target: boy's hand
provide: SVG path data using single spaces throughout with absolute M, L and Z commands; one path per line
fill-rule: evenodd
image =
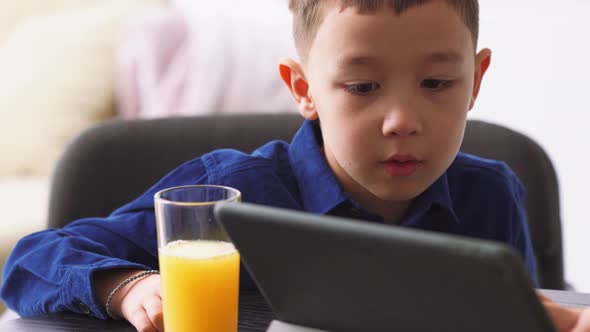
M 130 283 L 118 291 L 111 300 L 111 310 L 114 315 L 121 317 L 127 320 L 140 332 L 164 332 L 163 313 L 161 296 L 160 275 L 150 275 Z M 106 305 L 106 300 L 111 291 L 127 278 L 143 271 L 115 270 L 97 272 L 95 276 L 95 292 L 103 304 Z
M 123 291 L 122 295 L 125 294 L 120 303 L 119 311 L 115 311 L 115 307 L 113 302 L 113 312 L 128 320 L 140 332 L 164 332 L 163 311 L 161 295 L 160 275 L 151 275 L 137 281 L 132 285 L 128 292 Z
M 573 331 L 571 332 L 590 332 L 590 307 L 582 310 L 577 323 Z
M 568 308 L 560 305 L 538 292 L 537 294 L 544 306 L 558 331 L 561 332 L 590 332 L 590 307 L 582 309 L 576 308 Z

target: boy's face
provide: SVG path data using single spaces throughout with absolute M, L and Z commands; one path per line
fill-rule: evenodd
M 310 48 L 304 67 L 291 60 L 285 60 L 281 66 L 281 73 L 299 104 L 301 113 L 307 118 L 312 119 L 319 117 L 324 141 L 324 152 L 330 166 L 346 191 L 364 206 L 377 212 L 387 210 L 387 204 L 409 202 L 429 187 L 449 166 L 457 154 L 463 137 L 467 113 L 473 105 L 481 79 L 489 63 L 490 51 L 486 49 L 474 56 L 473 43 L 470 32 L 455 11 L 443 1 L 433 1 L 397 16 L 389 7 L 384 7 L 373 14 L 359 15 L 353 7 L 342 11 L 335 4 L 326 10 L 324 19 Z

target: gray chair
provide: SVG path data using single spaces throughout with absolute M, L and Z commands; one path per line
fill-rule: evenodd
M 105 216 L 118 207 L 137 197 L 168 172 L 183 162 L 217 148 L 234 148 L 249 152 L 271 139 L 289 140 L 303 121 L 297 114 L 284 114 L 218 115 L 150 120 L 115 121 L 99 125 L 84 132 L 69 146 L 56 167 L 51 187 L 48 226 L 53 228 L 61 227 L 78 218 L 94 216 Z M 469 121 L 462 150 L 466 152 L 507 162 L 520 177 L 527 190 L 526 204 L 535 252 L 537 256 L 540 287 L 550 289 L 565 289 L 563 269 L 561 226 L 557 178 L 550 160 L 541 147 L 524 135 L 504 127 L 479 121 Z

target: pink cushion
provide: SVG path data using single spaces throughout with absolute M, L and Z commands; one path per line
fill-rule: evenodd
M 133 19 L 122 36 L 117 53 L 117 90 L 120 114 L 126 118 L 149 118 L 167 116 L 238 112 L 279 112 L 296 110 L 296 106 L 278 74 L 278 62 L 281 57 L 296 57 L 291 35 L 291 19 L 285 2 L 273 0 L 231 1 L 210 2 L 187 0 L 173 0 L 169 8 L 153 10 Z

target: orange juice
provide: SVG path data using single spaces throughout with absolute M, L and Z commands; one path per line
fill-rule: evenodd
M 239 255 L 232 243 L 217 241 L 208 241 L 204 240 L 188 241 L 179 240 L 170 243 L 159 252 L 165 330 L 173 332 L 236 332 L 238 315 L 239 273 Z

